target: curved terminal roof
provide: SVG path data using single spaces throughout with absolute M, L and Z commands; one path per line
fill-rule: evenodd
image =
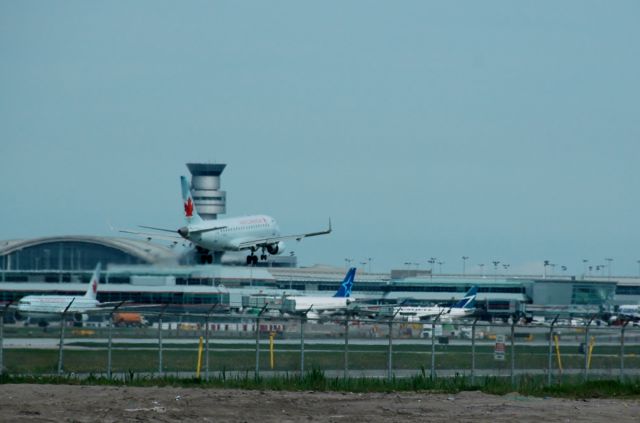
M 169 262 L 175 262 L 178 258 L 177 252 L 168 247 L 152 243 L 149 241 L 120 237 L 109 237 L 78 235 L 67 235 L 63 236 L 41 237 L 37 238 L 0 241 L 0 256 L 4 256 L 23 249 L 31 247 L 36 247 L 40 245 L 59 242 L 67 242 L 84 243 L 112 248 L 133 256 L 148 263 Z

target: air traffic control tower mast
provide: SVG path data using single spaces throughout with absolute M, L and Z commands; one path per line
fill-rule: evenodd
M 187 163 L 187 166 L 192 175 L 191 182 L 191 193 L 198 213 L 204 220 L 212 220 L 217 218 L 218 214 L 224 214 L 226 211 L 226 192 L 220 190 L 220 177 L 227 164 Z

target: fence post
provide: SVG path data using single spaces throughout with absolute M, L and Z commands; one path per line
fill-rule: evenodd
M 161 377 L 163 370 L 163 349 L 162 326 L 162 318 L 165 311 L 168 305 L 169 304 L 165 304 L 161 310 L 158 319 L 158 351 L 159 355 L 158 360 L 158 372 Z
M 585 327 L 585 331 L 584 354 L 584 373 L 583 377 L 585 382 L 588 380 L 589 366 L 589 329 L 591 323 L 595 317 L 594 314 L 587 323 Z
M 209 363 L 209 333 L 210 329 L 209 326 L 210 316 L 216 307 L 217 303 L 211 307 L 206 316 L 205 321 L 205 381 L 209 382 L 209 374 L 210 370 Z
M 517 322 L 516 317 L 514 314 L 511 326 L 510 334 L 511 338 L 511 366 L 510 364 L 511 370 L 511 385 L 515 387 L 515 326 Z
M 4 373 L 3 354 L 3 347 L 4 325 L 4 318 L 7 307 L 6 305 L 5 307 L 1 314 L 0 315 L 0 376 Z
M 624 382 L 624 349 L 625 345 L 624 336 L 626 327 L 629 322 L 628 320 L 622 325 L 621 329 L 620 340 L 620 374 L 619 376 L 620 382 Z
M 548 369 L 547 378 L 547 385 L 551 387 L 552 377 L 552 367 L 553 345 L 553 340 L 554 326 L 558 319 L 559 315 L 556 315 L 550 326 L 548 337 L 548 362 L 547 371 Z
M 10 305 L 13 301 L 11 301 L 5 305 L 0 315 L 0 376 L 4 374 L 3 346 L 4 330 L 4 318 L 8 309 Z
M 61 314 L 61 322 L 60 335 L 59 346 L 58 369 L 58 373 L 59 377 L 62 373 L 63 369 L 63 352 L 64 336 L 65 328 L 66 314 L 69 309 L 74 302 L 75 298 L 72 299 Z
M 392 356 L 393 352 L 392 341 L 393 321 L 391 318 L 388 323 L 389 328 L 388 337 L 388 353 L 387 374 L 387 378 L 390 382 L 391 381 L 392 375 Z
M 312 310 L 313 304 L 300 316 L 300 376 L 302 377 L 304 373 L 305 363 L 304 347 L 305 347 L 304 343 L 305 325 L 307 318 L 308 313 Z
M 476 366 L 475 357 L 475 346 L 476 348 L 475 342 L 476 326 L 478 319 L 478 317 L 476 317 L 473 322 L 472 326 L 471 337 L 471 384 L 475 386 L 475 364 Z
M 344 348 L 344 379 L 348 379 L 349 369 L 348 355 L 349 333 L 349 318 L 350 316 L 348 312 L 347 312 L 345 316 L 345 326 L 344 341 L 345 339 Z
M 442 310 L 436 317 L 436 318 L 432 320 L 431 343 L 431 361 L 430 378 L 433 379 L 435 378 L 435 325 L 436 323 L 439 319 L 442 313 Z
M 262 314 L 267 308 L 269 304 L 265 304 L 258 314 L 256 320 L 256 349 L 255 372 L 255 376 L 256 380 L 259 376 L 260 368 L 259 362 L 260 356 L 260 318 Z
M 119 307 L 125 302 L 123 301 L 117 305 L 113 308 L 109 315 L 108 336 L 108 348 L 107 371 L 107 376 L 110 380 L 112 377 L 112 340 L 113 318 L 114 314 Z

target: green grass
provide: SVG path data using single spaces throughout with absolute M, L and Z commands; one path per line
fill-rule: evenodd
M 135 373 L 131 373 L 124 379 L 110 379 L 92 376 L 81 378 L 70 376 L 57 377 L 49 376 L 18 376 L 4 375 L 0 376 L 0 383 L 4 384 L 27 383 L 120 386 L 138 386 L 142 387 L 157 386 L 264 390 L 307 391 L 368 392 L 427 391 L 431 392 L 452 393 L 471 390 L 500 395 L 516 392 L 521 395 L 565 397 L 570 398 L 640 398 L 640 382 L 636 380 L 624 382 L 609 380 L 601 380 L 585 382 L 570 381 L 546 387 L 543 377 L 521 377 L 513 387 L 508 379 L 492 377 L 482 378 L 474 385 L 465 377 L 429 379 L 424 370 L 412 378 L 377 379 L 373 378 L 328 378 L 321 370 L 311 370 L 301 377 L 296 375 L 282 375 L 271 377 L 255 377 L 248 373 L 244 375 L 230 378 L 223 375 L 206 381 L 200 379 L 167 377 L 156 378 L 150 377 L 138 377 Z
M 4 351 L 4 365 L 9 374 L 39 374 L 57 371 L 58 349 L 26 349 L 8 349 Z M 153 344 L 149 349 L 137 349 L 115 348 L 112 353 L 112 372 L 156 372 L 158 368 L 158 353 Z M 253 345 L 237 345 L 242 349 L 224 348 L 209 351 L 210 371 L 240 371 L 253 370 L 255 366 L 255 353 Z M 64 371 L 80 373 L 106 373 L 107 361 L 107 351 L 103 348 L 92 348 L 80 350 L 67 348 L 64 352 Z M 387 369 L 387 350 L 380 346 L 376 348 L 353 346 L 348 353 L 349 369 L 354 370 Z M 197 348 L 181 345 L 165 345 L 163 356 L 163 371 L 195 371 L 197 357 Z M 325 370 L 340 370 L 344 368 L 344 350 L 334 348 L 319 348 L 307 346 L 305 350 L 305 367 Z M 469 349 L 440 345 L 436 350 L 436 370 L 451 369 L 468 373 L 471 368 L 471 355 Z M 429 367 L 431 362 L 430 349 L 413 348 L 394 348 L 393 359 L 393 370 L 417 370 L 423 367 Z M 548 364 L 547 350 L 539 347 L 516 348 L 515 369 L 546 369 Z M 498 369 L 504 373 L 510 369 L 510 354 L 507 349 L 504 361 L 494 361 L 492 348 L 478 348 L 476 355 L 476 369 Z M 300 352 L 296 349 L 282 349 L 278 347 L 275 353 L 275 371 L 297 371 L 300 366 Z M 613 352 L 609 353 L 595 348 L 591 366 L 594 369 L 608 369 L 615 372 L 619 366 L 619 357 Z M 563 349 L 562 360 L 564 369 L 583 369 L 585 357 L 574 348 Z M 260 368 L 266 370 L 269 366 L 269 349 L 262 345 L 260 357 Z M 640 356 L 630 355 L 625 357 L 625 368 L 640 368 Z M 553 368 L 556 369 L 555 354 L 553 358 Z

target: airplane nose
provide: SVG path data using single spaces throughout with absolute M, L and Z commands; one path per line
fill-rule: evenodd
M 187 238 L 189 234 L 189 230 L 187 226 L 183 226 L 185 227 L 181 227 L 177 232 L 184 238 Z

